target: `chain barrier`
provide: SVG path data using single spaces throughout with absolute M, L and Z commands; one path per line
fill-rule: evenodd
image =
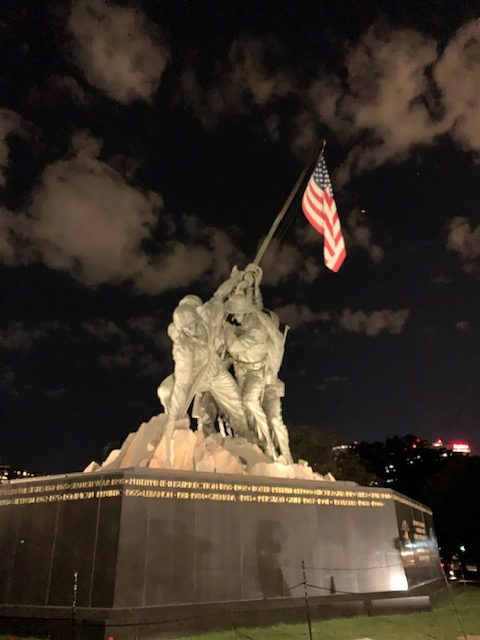
M 309 588 L 329 593 L 331 595 L 346 595 L 358 597 L 362 595 L 357 592 L 343 590 L 335 588 L 334 576 L 331 576 L 331 583 L 329 587 L 309 583 L 307 576 L 307 570 L 312 569 L 333 572 L 341 570 L 328 567 L 307 567 L 303 561 L 301 565 L 276 565 L 275 568 L 294 568 L 301 572 L 303 579 L 299 582 L 290 586 L 283 586 L 284 592 L 288 592 L 291 597 L 299 598 L 302 596 L 294 595 L 293 591 L 303 586 L 304 591 L 303 595 L 305 603 L 305 621 L 308 627 L 309 640 L 313 639 Z M 87 619 L 80 617 L 77 597 L 78 587 L 78 572 L 74 572 L 72 584 L 72 604 L 70 614 L 62 617 L 49 618 L 49 620 L 57 622 L 62 621 L 67 623 L 70 618 L 72 640 L 82 640 L 88 627 L 102 627 L 106 622 Z M 149 626 L 154 625 L 159 626 L 185 623 L 198 621 L 204 616 L 196 615 L 191 615 L 159 620 L 120 622 L 111 626 L 120 628 Z M 246 640 L 256 640 L 244 629 L 238 627 L 235 621 L 235 610 L 220 603 L 207 603 L 211 607 L 222 611 L 229 617 L 230 627 L 235 638 Z M 460 611 L 455 603 L 455 596 L 445 573 L 442 568 L 443 578 L 450 597 L 449 601 L 453 606 L 461 637 L 468 640 Z M 344 568 L 340 571 L 363 571 L 369 569 L 375 570 L 384 568 L 399 567 L 404 567 L 396 563 L 363 568 Z M 434 640 L 440 640 L 440 638 L 425 630 L 426 635 Z M 403 627 L 400 617 L 396 616 L 399 629 Z M 263 600 L 271 600 L 276 598 L 272 596 Z M 113 633 L 110 639 L 115 640 Z

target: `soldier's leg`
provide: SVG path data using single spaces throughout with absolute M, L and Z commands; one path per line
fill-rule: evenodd
M 247 416 L 247 420 L 255 425 L 264 441 L 264 449 L 266 454 L 274 460 L 277 456 L 271 438 L 267 419 L 262 406 L 262 395 L 264 388 L 264 377 L 262 371 L 249 370 L 246 373 L 242 389 L 242 400 Z
M 215 423 L 218 413 L 216 404 L 210 392 L 206 391 L 196 395 L 193 406 L 192 417 L 196 418 L 198 429 L 206 436 L 216 432 Z
M 164 379 L 159 386 L 157 390 L 157 394 L 166 414 L 170 413 L 169 412 L 169 408 L 170 400 L 175 382 L 173 373 Z
M 218 406 L 221 412 L 226 418 L 235 435 L 239 437 L 243 437 L 250 441 L 254 440 L 248 428 L 245 414 L 238 385 L 233 376 L 227 371 L 223 371 L 209 383 L 209 390 Z
M 287 464 L 292 464 L 293 462 L 289 446 L 289 438 L 287 428 L 283 421 L 280 396 L 275 385 L 267 385 L 264 394 L 263 405 L 273 438 L 277 445 Z

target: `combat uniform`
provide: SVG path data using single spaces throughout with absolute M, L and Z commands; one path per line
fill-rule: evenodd
M 160 386 L 158 393 L 168 415 L 175 419 L 183 417 L 194 397 L 198 395 L 202 414 L 211 425 L 212 410 L 211 397 L 225 418 L 235 435 L 246 437 L 250 439 L 243 409 L 238 385 L 232 375 L 228 372 L 220 354 L 223 349 L 222 326 L 224 315 L 223 303 L 219 300 L 213 299 L 194 309 L 194 315 L 189 318 L 187 313 L 178 306 L 174 313 L 174 323 L 177 329 L 173 346 L 173 357 L 175 364 L 173 379 L 169 376 Z M 187 326 L 182 326 L 182 313 L 188 322 Z M 201 406 L 203 393 L 205 396 L 205 406 Z
M 225 331 L 225 338 L 227 349 L 234 362 L 235 375 L 241 390 L 243 406 L 251 429 L 256 429 L 260 438 L 264 441 L 265 453 L 275 459 L 275 450 L 271 438 L 267 418 L 262 405 L 265 383 L 266 363 L 267 353 L 269 346 L 269 339 L 267 331 L 258 317 L 259 312 L 253 311 L 246 314 L 239 327 L 228 326 Z

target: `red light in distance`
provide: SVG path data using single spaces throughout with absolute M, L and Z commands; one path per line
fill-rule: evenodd
M 450 447 L 453 452 L 458 453 L 463 453 L 467 454 L 471 453 L 471 449 L 468 443 L 460 441 L 455 441 L 451 443 Z

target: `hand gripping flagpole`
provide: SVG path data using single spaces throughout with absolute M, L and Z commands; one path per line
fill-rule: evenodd
M 283 206 L 277 215 L 267 235 L 264 239 L 257 253 L 253 263 L 258 265 L 262 259 L 278 227 L 282 221 L 299 189 L 300 188 L 307 173 L 311 168 L 313 163 L 313 159 L 307 163 L 288 196 Z M 323 154 L 327 142 L 323 139 L 322 147 L 319 155 Z M 316 153 L 315 158 L 315 162 L 318 157 Z

